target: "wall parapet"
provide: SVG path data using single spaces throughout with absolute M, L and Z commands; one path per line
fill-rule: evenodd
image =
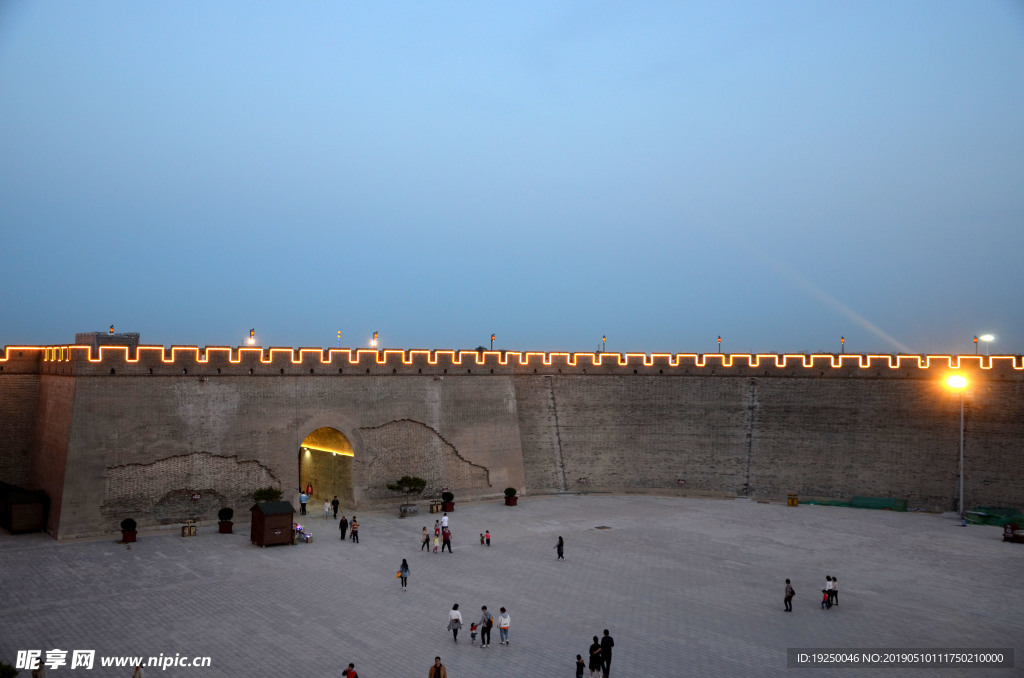
M 202 376 L 277 375 L 427 375 L 623 374 L 685 376 L 713 376 L 921 378 L 934 376 L 934 371 L 963 370 L 987 373 L 986 377 L 1016 379 L 1024 376 L 1024 358 L 1017 356 L 874 354 L 741 354 L 560 352 L 433 349 L 363 349 L 267 347 L 189 346 L 138 346 L 132 357 L 127 346 L 101 346 L 95 352 L 85 345 L 7 346 L 0 361 L 0 369 L 85 376 L 190 375 Z

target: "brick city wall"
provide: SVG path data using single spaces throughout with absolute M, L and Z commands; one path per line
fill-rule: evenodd
M 295 502 L 299 486 L 314 480 L 315 510 L 336 493 L 348 509 L 398 504 L 400 498 L 384 486 L 407 473 L 428 479 L 427 497 L 447 487 L 461 500 L 499 496 L 508 485 L 527 493 L 569 491 L 651 492 L 719 496 L 850 498 L 855 495 L 902 497 L 925 509 L 951 510 L 956 496 L 960 399 L 940 383 L 953 367 L 972 379 L 967 402 L 967 500 L 973 505 L 1023 505 L 1024 367 L 1019 357 L 617 355 L 428 351 L 380 351 L 139 347 L 135 360 L 121 347 L 103 347 L 97 355 L 82 347 L 9 347 L 0 363 L 0 435 L 6 435 L 0 481 L 23 479 L 26 426 L 33 428 L 28 486 L 46 488 L 57 505 L 50 532 L 65 537 L 114 531 L 121 518 L 131 514 L 143 527 L 180 521 L 184 515 L 211 521 L 222 504 L 245 515 L 251 490 L 273 484 Z M 348 439 L 354 457 L 298 451 L 305 437 L 322 426 L 337 429 Z

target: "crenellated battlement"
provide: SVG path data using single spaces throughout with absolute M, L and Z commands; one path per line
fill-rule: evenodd
M 334 374 L 404 375 L 417 374 L 440 375 L 604 374 L 826 377 L 824 376 L 924 378 L 936 370 L 987 371 L 989 377 L 1019 377 L 1024 370 L 1023 356 L 844 354 L 743 354 L 555 352 L 476 350 L 381 349 L 258 347 L 139 346 L 133 350 L 126 346 L 101 346 L 94 351 L 83 345 L 6 346 L 0 365 L 17 371 L 83 375 L 171 375 L 194 374 L 200 376 Z

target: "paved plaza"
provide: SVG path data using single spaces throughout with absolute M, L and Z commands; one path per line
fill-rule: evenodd
M 132 548 L 107 539 L 59 543 L 45 535 L 0 535 L 0 660 L 13 664 L 18 650 L 91 649 L 101 655 L 210 656 L 209 668 L 146 669 L 147 676 L 335 678 L 353 661 L 361 678 L 425 677 L 435 655 L 441 656 L 451 678 L 514 676 L 573 676 L 576 653 L 586 655 L 592 637 L 608 627 L 615 640 L 612 676 L 1019 676 L 1024 663 L 1024 545 L 1003 543 L 999 527 L 961 526 L 954 516 L 687 498 L 591 495 L 522 497 L 517 508 L 494 502 L 458 505 L 450 515 L 454 554 L 420 552 L 419 531 L 439 516 L 425 512 L 400 520 L 396 511 L 359 513 L 361 543 L 340 542 L 336 522 L 315 511 L 305 523 L 314 534 L 313 543 L 263 549 L 249 544 L 249 524 L 236 524 L 235 535 L 218 535 L 216 526 L 202 527 L 195 539 L 168 532 L 142 533 Z M 1017 669 L 787 668 L 786 648 L 1015 648 Z M 471 647 L 467 623 L 478 618 L 482 604 L 495 613 L 505 605 L 512 620 L 509 646 L 492 645 Z M 92 668 L 49 670 L 48 676 L 131 676 L 131 669 Z M 447 612 L 457 602 L 467 622 L 456 646 L 446 630 Z M 839 581 L 839 606 L 823 612 L 819 603 L 827 574 Z M 403 557 L 410 563 L 409 589 L 403 593 L 394 575 Z M 783 612 L 784 579 L 790 578 L 797 592 L 792 613 Z M 565 561 L 556 561 L 557 536 L 565 538 Z M 492 547 L 480 547 L 478 534 L 491 530 Z

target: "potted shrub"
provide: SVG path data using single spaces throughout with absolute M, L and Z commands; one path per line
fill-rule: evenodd
M 219 533 L 226 534 L 232 533 L 233 521 L 232 523 L 233 513 L 233 508 L 225 507 L 218 510 L 219 528 Z
M 518 498 L 517 496 L 517 490 L 513 487 L 509 487 L 504 490 L 505 498 L 505 506 L 516 506 Z
M 402 492 L 404 496 L 404 501 L 400 507 L 400 519 L 410 515 L 416 515 L 418 512 L 418 506 L 410 501 L 412 495 L 421 493 L 426 486 L 426 480 L 419 477 L 405 475 L 395 483 L 387 485 L 387 488 L 392 491 Z
M 121 521 L 120 526 L 122 533 L 122 543 L 129 543 L 136 542 L 137 536 L 137 532 L 136 530 L 137 524 L 135 520 L 130 518 L 126 518 Z
M 442 500 L 442 505 L 443 511 L 447 512 L 454 511 L 454 494 L 449 491 L 444 491 L 441 496 Z

